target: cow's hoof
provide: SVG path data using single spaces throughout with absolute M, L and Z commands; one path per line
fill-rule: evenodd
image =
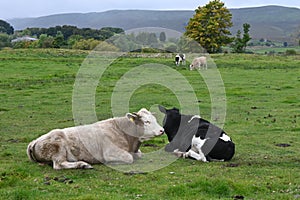
M 142 158 L 142 153 L 140 152 L 136 153 L 133 153 L 132 155 L 134 159 L 138 159 Z
M 78 168 L 81 169 L 93 169 L 93 167 L 89 164 L 84 162 L 80 162 L 78 165 Z
M 85 169 L 92 169 L 94 168 L 90 165 L 86 165 L 82 168 Z
M 189 153 L 187 152 L 188 153 L 183 153 L 182 157 L 184 158 L 184 159 L 189 157 Z
M 183 157 L 184 152 L 179 151 L 179 149 L 175 149 L 173 152 L 174 155 L 178 157 Z

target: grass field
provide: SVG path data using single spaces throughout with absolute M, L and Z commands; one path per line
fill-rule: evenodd
M 295 46 L 291 47 L 250 47 L 247 49 L 255 53 L 260 54 L 284 54 L 289 50 L 293 50 L 299 54 L 300 52 L 300 47 L 298 46 Z
M 2 50 L 0 54 L 0 191 L 1 199 L 153 199 L 243 199 L 300 199 L 300 57 L 296 56 L 239 55 L 229 54 L 212 56 L 222 76 L 226 91 L 227 112 L 224 128 L 236 144 L 236 154 L 230 162 L 218 162 L 204 163 L 188 159 L 180 159 L 165 167 L 153 172 L 134 174 L 127 174 L 113 169 L 105 165 L 94 165 L 94 170 L 66 170 L 56 171 L 50 166 L 42 166 L 32 162 L 27 158 L 26 151 L 27 143 L 52 129 L 73 126 L 72 99 L 73 87 L 77 72 L 88 53 L 84 51 L 58 50 Z M 183 67 L 175 67 L 171 58 L 141 58 L 123 57 L 115 61 L 104 74 L 96 90 L 96 113 L 99 120 L 111 117 L 111 96 L 114 86 L 123 74 L 134 66 L 149 63 L 159 63 L 170 66 L 186 77 L 193 87 L 200 102 L 190 102 L 193 104 L 198 103 L 203 118 L 211 119 L 211 106 L 210 97 L 205 84 L 196 71 L 190 71 Z M 136 111 L 142 107 L 150 108 L 157 103 L 168 107 L 179 106 L 179 102 L 169 89 L 152 84 L 137 89 L 130 100 L 130 111 Z M 142 151 L 151 152 L 162 148 L 167 142 L 166 135 L 150 141 L 142 147 Z

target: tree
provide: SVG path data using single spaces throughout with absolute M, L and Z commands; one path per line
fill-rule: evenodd
M 78 41 L 84 38 L 80 35 L 72 35 L 68 38 L 67 43 L 69 48 L 73 48 L 71 47 Z
M 51 48 L 53 47 L 53 43 L 54 39 L 52 36 L 48 36 L 45 34 L 41 34 L 38 41 L 39 44 L 37 45 L 41 48 Z
M 243 37 L 241 37 L 241 31 L 239 30 L 238 29 L 237 34 L 233 42 L 232 47 L 234 52 L 237 53 L 242 53 L 246 51 L 247 43 L 253 38 L 251 38 L 249 33 L 250 29 L 250 24 L 245 23 L 244 25 L 243 23 Z
M 55 48 L 59 48 L 64 45 L 64 36 L 61 31 L 58 31 L 54 39 L 53 43 L 53 47 Z
M 53 38 L 57 38 L 56 40 L 61 40 L 61 35 L 62 33 L 63 37 L 65 43 L 72 35 L 78 35 L 82 36 L 83 39 L 89 39 L 91 38 L 99 40 L 105 40 L 111 37 L 116 34 L 119 34 L 124 33 L 124 30 L 120 28 L 106 27 L 99 29 L 84 28 L 80 29 L 75 26 L 65 25 L 61 26 L 57 26 L 48 28 L 27 28 L 20 33 L 23 35 L 35 35 L 36 37 L 40 37 L 40 35 L 45 34 L 48 36 L 52 36 Z M 58 47 L 62 45 L 57 45 L 56 41 L 55 42 L 54 46 Z M 57 33 L 61 33 L 58 38 Z
M 238 29 L 237 34 L 235 38 L 232 45 L 230 46 L 233 48 L 233 52 L 238 53 L 244 52 L 243 51 L 243 41 L 241 37 L 241 31 L 239 30 Z
M 195 11 L 195 15 L 190 19 L 188 25 L 186 26 L 186 30 L 185 35 L 191 38 L 197 42 L 210 53 L 215 53 L 221 51 L 221 47 L 231 43 L 233 39 L 228 35 L 232 35 L 228 28 L 232 27 L 232 15 L 228 9 L 224 5 L 224 3 L 219 0 L 213 0 L 209 2 L 209 3 L 202 7 L 199 6 Z
M 159 38 L 159 39 L 161 42 L 165 42 L 166 40 L 166 36 L 165 32 L 161 32 Z
M 177 52 L 177 45 L 175 43 L 171 43 L 173 44 L 168 44 L 170 45 L 166 46 L 166 51 L 169 52 Z
M 142 45 L 138 43 L 137 42 L 134 34 L 132 33 L 128 35 L 126 34 L 122 34 L 116 35 L 112 37 L 105 41 L 109 42 L 108 43 L 112 44 L 120 50 L 120 51 L 125 52 L 133 51 L 142 48 Z
M 14 28 L 8 23 L 6 21 L 0 20 L 0 33 L 5 33 L 10 35 L 14 33 Z
M 10 47 L 11 45 L 11 41 L 9 35 L 5 33 L 0 33 L 0 49 L 4 47 Z
M 155 33 L 150 33 L 148 36 L 148 44 L 151 45 L 152 45 L 158 42 L 157 37 Z
M 247 23 L 243 24 L 243 38 L 244 52 L 247 46 L 247 44 L 252 38 L 250 36 L 249 32 L 250 30 L 250 26 L 251 28 L 250 24 Z
M 116 34 L 123 34 L 124 32 L 124 30 L 120 28 L 108 27 L 103 27 L 103 29 L 102 27 L 99 31 L 100 36 L 101 34 L 102 40 L 105 40 L 111 37 Z
M 177 43 L 177 49 L 179 52 L 183 52 L 198 53 L 206 53 L 206 51 L 199 43 L 192 39 L 187 37 L 182 36 Z
M 137 44 L 138 43 L 143 45 L 147 45 L 148 43 L 149 33 L 145 32 L 143 32 L 139 33 L 136 37 Z
M 75 49 L 88 50 L 92 50 L 99 45 L 100 41 L 98 40 L 96 40 L 92 38 L 88 39 L 83 39 L 76 42 L 75 43 L 72 48 Z

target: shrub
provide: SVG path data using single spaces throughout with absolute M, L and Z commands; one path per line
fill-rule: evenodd
M 14 49 L 25 48 L 29 48 L 32 42 L 33 41 L 21 41 L 13 43 L 13 47 Z
M 76 42 L 75 43 L 72 48 L 74 49 L 87 50 L 91 50 L 95 48 L 100 42 L 100 41 L 94 39 L 90 39 L 84 40 L 86 39 L 82 39 Z
M 96 46 L 95 50 L 100 51 L 110 51 L 115 52 L 120 50 L 115 46 L 114 45 L 109 43 L 105 41 L 101 41 L 103 42 L 100 42 L 98 46 Z
M 166 47 L 166 50 L 170 52 L 177 52 L 177 45 L 175 44 L 170 44 L 170 45 Z
M 54 39 L 52 36 L 49 36 L 45 34 L 41 34 L 38 41 L 38 47 L 43 48 L 51 48 L 53 47 L 53 43 Z
M 8 34 L 0 33 L 0 49 L 4 47 L 10 47 L 11 46 L 10 39 L 9 35 Z
M 285 55 L 297 55 L 297 54 L 296 50 L 292 49 L 288 49 L 288 51 L 287 49 L 285 53 L 287 54 Z

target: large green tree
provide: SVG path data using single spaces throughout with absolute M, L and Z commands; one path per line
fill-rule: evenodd
M 213 0 L 209 2 L 209 3 L 202 7 L 199 6 L 195 11 L 194 16 L 190 19 L 188 24 L 186 28 L 185 36 L 191 38 L 200 44 L 207 52 L 211 53 L 215 53 L 221 51 L 221 47 L 231 43 L 233 39 L 230 37 L 231 33 L 229 30 L 230 27 L 232 27 L 232 15 L 228 9 L 224 5 L 224 3 L 219 0 Z

